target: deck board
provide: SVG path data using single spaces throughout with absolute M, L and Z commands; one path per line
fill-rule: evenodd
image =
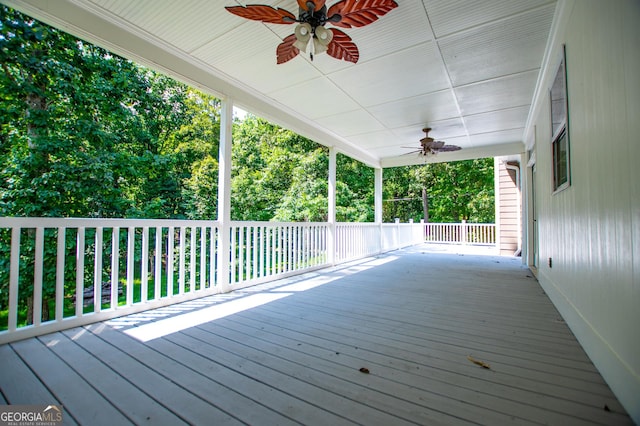
M 80 424 L 102 425 L 107 426 L 122 423 L 130 423 L 129 419 L 115 407 L 111 404 L 88 382 L 84 380 L 65 362 L 59 358 L 45 345 L 38 339 L 28 339 L 16 343 L 12 345 L 16 352 L 47 387 L 55 397 L 73 417 Z M 48 404 L 48 400 L 40 403 Z
M 61 405 L 60 401 L 47 389 L 45 385 L 20 358 L 10 345 L 0 345 L 0 358 L 2 365 L 0 368 L 0 390 L 5 404 L 20 405 L 50 404 L 57 405 Z M 63 405 L 63 414 L 66 424 L 73 425 L 77 423 Z
M 101 325 L 86 327 L 86 332 L 76 338 L 76 342 L 92 353 L 103 362 L 122 375 L 144 392 L 181 417 L 185 423 L 202 424 L 208 422 L 215 424 L 238 424 L 242 423 L 231 415 L 217 408 L 202 397 L 201 389 L 192 389 L 181 386 L 179 382 L 183 379 L 180 375 L 186 372 L 179 366 L 142 344 L 118 332 L 111 333 L 108 327 Z M 208 382 L 198 381 L 198 386 L 207 386 Z M 146 363 L 154 364 L 151 369 Z
M 498 379 L 493 378 L 496 366 L 490 371 L 477 368 L 463 356 L 457 357 L 457 361 L 443 368 L 421 363 L 403 363 L 399 365 L 389 365 L 390 356 L 385 356 L 379 348 L 383 344 L 372 345 L 366 339 L 360 339 L 356 336 L 348 336 L 336 351 L 338 355 L 324 347 L 336 347 L 335 342 L 307 335 L 299 346 L 290 349 L 304 352 L 310 346 L 308 360 L 302 359 L 301 363 L 310 362 L 314 359 L 325 359 L 340 363 L 350 360 L 360 360 L 360 364 L 366 365 L 378 375 L 407 384 L 413 389 L 421 389 L 427 392 L 436 392 L 451 401 L 477 401 L 472 415 L 477 416 L 482 407 L 490 407 L 495 411 L 514 417 L 525 415 L 521 420 L 532 419 L 537 422 L 570 424 L 572 419 L 554 413 L 573 411 L 581 413 L 582 421 L 595 418 L 605 420 L 609 417 L 602 409 L 583 404 L 586 394 L 578 394 L 578 402 L 570 400 L 564 392 L 559 397 L 531 391 L 528 384 L 522 383 L 520 387 L 505 385 L 502 378 Z M 220 333 L 228 335 L 253 336 L 252 342 L 258 340 L 267 328 L 268 320 L 253 323 L 253 328 L 244 326 L 245 321 L 234 319 L 221 322 L 216 329 Z M 273 350 L 273 345 L 287 345 L 293 338 L 292 330 L 287 330 L 287 335 L 278 337 L 276 329 L 272 335 L 268 334 L 261 338 L 266 344 L 259 349 L 265 351 Z M 406 353 L 411 351 L 419 356 L 419 350 L 409 344 L 399 343 L 395 345 L 397 359 L 404 360 Z M 451 412 L 460 415 L 460 410 L 456 403 L 451 406 Z M 495 424 L 505 422 L 507 418 L 495 418 Z M 447 404 L 439 401 L 437 407 L 442 410 Z M 286 354 L 288 359 L 296 360 L 295 354 Z M 482 418 L 488 420 L 492 417 L 483 412 Z M 380 388 L 388 389 L 392 386 L 380 384 Z M 597 396 L 592 399 L 595 404 L 601 399 Z M 476 395 L 479 388 L 485 395 Z M 395 394 L 402 394 L 402 389 L 397 389 Z M 353 370 L 357 364 L 347 366 Z M 473 373 L 477 377 L 470 377 Z
M 63 405 L 67 424 L 330 424 L 455 424 L 633 424 L 530 272 L 516 258 L 462 254 L 429 253 L 419 246 L 377 257 L 205 299 L 179 307 L 172 307 L 0 346 L 0 403 L 53 403 Z M 195 317 L 192 313 L 205 312 L 218 318 L 176 328 L 172 333 L 146 341 L 136 339 L 148 326 L 172 323 Z M 226 315 L 215 315 L 217 309 L 262 295 L 270 302 Z M 468 355 L 489 363 L 492 369 L 484 369 L 468 361 Z M 358 371 L 365 366 L 369 374 Z
M 286 359 L 276 359 L 258 351 L 254 351 L 230 341 L 210 340 L 214 336 L 199 328 L 195 328 L 182 333 L 178 336 L 168 336 L 174 342 L 174 338 L 205 356 L 209 356 L 231 369 L 242 372 L 250 377 L 259 378 L 262 382 L 287 392 L 307 402 L 321 407 L 333 416 L 337 416 L 354 423 L 370 424 L 374 422 L 402 424 L 410 424 L 373 407 L 369 407 L 357 400 L 349 398 L 353 395 L 350 389 L 344 389 L 334 393 L 325 382 L 331 377 L 314 374 L 314 370 L 301 368 Z M 320 424 L 327 424 L 322 419 Z
M 89 383 L 94 383 L 113 406 L 126 416 L 129 421 L 137 424 L 174 425 L 185 422 L 142 391 L 92 354 L 86 347 L 79 345 L 65 334 L 61 333 L 56 333 L 40 338 L 57 356 L 66 361 L 71 368 Z

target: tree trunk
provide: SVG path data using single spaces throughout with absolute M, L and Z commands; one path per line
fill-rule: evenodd
M 428 201 L 427 190 L 424 186 L 422 189 L 422 196 L 423 212 L 424 222 L 427 223 L 429 222 L 429 208 Z
M 32 325 L 34 322 L 34 317 L 33 319 L 34 313 L 34 301 L 32 296 L 27 297 L 27 312 L 26 319 L 27 325 Z
M 26 319 L 27 325 L 31 325 L 35 322 L 34 313 L 34 300 L 32 295 L 27 298 L 27 312 Z M 50 299 L 44 297 L 42 301 L 41 318 L 41 322 L 45 322 L 51 320 L 50 316 L 49 303 Z

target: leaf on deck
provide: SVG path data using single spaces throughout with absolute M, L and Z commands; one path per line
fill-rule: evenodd
M 475 359 L 470 355 L 468 355 L 467 358 L 469 361 L 486 369 L 490 369 L 491 368 L 489 364 L 483 361 Z

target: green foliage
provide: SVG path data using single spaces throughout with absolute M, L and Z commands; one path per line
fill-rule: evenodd
M 374 221 L 375 214 L 374 209 L 374 169 L 365 165 L 360 162 L 342 154 L 337 154 L 336 185 L 336 220 L 339 222 L 370 222 Z
M 425 191 L 428 202 L 428 214 L 430 222 L 458 222 L 462 220 L 479 223 L 493 223 L 495 214 L 494 205 L 493 158 L 485 158 L 447 163 L 431 163 L 417 166 L 385 169 L 383 173 L 384 187 L 384 198 L 383 221 L 390 221 L 399 217 L 403 222 L 412 219 L 417 221 L 424 218 L 423 191 Z
M 249 115 L 242 124 L 234 127 L 232 154 L 232 219 L 239 220 L 321 221 L 326 220 L 327 204 L 326 200 L 328 159 L 325 148 L 288 130 L 283 129 L 262 119 Z
M 191 218 L 214 217 L 217 168 L 219 101 L 160 74 L 156 73 L 25 16 L 2 5 L 0 9 L 0 178 L 0 216 Z M 33 230 L 27 230 L 22 242 L 20 300 L 21 305 L 29 298 L 33 281 Z M 0 270 L 0 304 L 6 307 L 8 268 Z M 2 234 L 0 244 L 0 259 L 7 263 L 9 256 L 8 235 Z M 54 287 L 49 271 L 45 271 L 44 298 L 51 297 Z M 73 241 L 66 241 L 66 252 L 74 250 Z M 56 254 L 47 252 L 45 259 L 55 259 Z

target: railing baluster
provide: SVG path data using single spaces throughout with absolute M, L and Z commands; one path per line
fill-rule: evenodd
M 274 228 L 270 227 L 267 227 L 267 232 L 266 236 L 267 236 L 265 247 L 266 252 L 265 273 L 266 276 L 271 276 L 273 272 L 272 259 L 275 259 L 275 255 L 272 256 L 276 247 L 274 243 Z
M 290 225 L 288 233 L 289 233 L 289 253 L 288 272 L 295 270 L 296 260 L 296 254 L 295 250 L 296 246 L 296 229 L 295 225 Z
M 186 270 L 185 272 L 186 264 L 186 229 L 185 225 L 180 227 L 179 242 L 179 271 L 178 294 L 180 295 L 184 294 L 185 288 Z
M 126 280 L 126 306 L 132 306 L 134 299 L 134 291 L 135 257 L 135 227 L 129 227 L 128 230 L 127 251 Z
M 260 252 L 259 250 L 260 246 L 259 239 L 259 229 L 258 225 L 253 227 L 252 247 L 253 257 L 252 278 L 257 280 L 258 276 L 259 266 L 258 261 L 258 257 Z
M 166 293 L 167 293 L 166 297 L 170 297 L 174 294 L 173 290 L 174 280 L 174 264 L 175 260 L 174 251 L 175 228 L 171 225 L 168 229 L 167 240 L 167 278 L 166 283 L 167 289 Z
M 190 233 L 189 256 L 189 269 L 190 273 L 189 288 L 189 292 L 191 293 L 195 291 L 197 266 L 197 253 L 198 253 L 196 241 L 197 231 L 197 227 L 190 227 Z
M 142 227 L 141 256 L 141 302 L 143 303 L 147 302 L 148 298 L 148 279 L 149 247 L 149 226 Z
M 57 247 L 56 270 L 56 284 L 55 307 L 55 317 L 58 322 L 62 321 L 64 314 L 64 290 L 65 268 L 65 258 L 66 228 L 62 227 L 57 227 Z
M 19 226 L 12 227 L 11 240 L 10 280 L 9 291 L 9 304 L 8 331 L 11 332 L 17 330 L 18 304 L 19 280 L 19 269 L 20 249 L 21 229 Z
M 299 251 L 300 253 L 299 246 L 299 226 L 294 225 L 292 228 L 293 243 L 292 246 L 292 270 L 297 270 L 299 263 Z
M 320 227 L 317 225 L 312 225 L 310 232 L 310 239 L 311 237 L 310 246 L 310 266 L 314 266 L 318 264 L 318 255 L 319 249 L 318 244 Z
M 209 242 L 209 288 L 214 288 L 216 285 L 216 258 L 218 257 L 216 251 L 217 237 L 218 233 L 215 226 L 210 227 L 211 239 Z
M 34 326 L 40 326 L 42 319 L 42 310 L 43 288 L 43 269 L 44 247 L 44 228 L 40 227 L 37 227 L 35 237 L 34 270 L 33 295 L 33 316 L 32 320 Z
M 286 225 L 282 227 L 282 252 L 283 256 L 282 263 L 282 272 L 289 272 L 289 262 L 290 242 L 290 238 L 289 229 L 290 227 Z
M 276 264 L 274 270 L 275 273 L 278 274 L 282 272 L 282 267 L 284 260 L 284 256 L 283 237 L 284 229 L 283 231 L 284 226 L 278 226 L 276 229 L 276 256 L 277 254 Z
M 237 227 L 231 225 L 231 242 L 230 246 L 231 254 L 230 259 L 231 263 L 230 268 L 231 275 L 230 280 L 230 284 L 233 285 L 236 283 L 236 275 L 237 259 L 238 255 L 236 243 L 236 237 Z
M 204 225 L 200 229 L 200 282 L 199 289 L 203 290 L 207 287 L 206 284 L 207 255 L 207 229 Z
M 161 298 L 161 291 L 162 269 L 162 239 L 163 227 L 155 227 L 155 260 L 154 283 L 154 300 L 157 300 Z
M 94 266 L 94 312 L 101 312 L 102 296 L 102 272 L 103 264 L 102 266 L 103 258 L 103 227 L 95 227 Z
M 84 272 L 84 259 L 85 237 L 85 227 L 77 227 L 77 234 L 76 257 L 76 290 L 75 313 L 76 317 L 81 317 L 83 313 Z
M 113 227 L 112 232 L 112 246 L 111 269 L 111 309 L 116 309 L 118 306 L 119 284 L 119 241 L 120 227 Z
M 259 229 L 259 234 L 258 238 L 259 243 L 258 268 L 258 277 L 260 278 L 264 276 L 264 267 L 265 251 L 264 253 L 265 247 L 265 231 L 266 227 L 262 225 Z

